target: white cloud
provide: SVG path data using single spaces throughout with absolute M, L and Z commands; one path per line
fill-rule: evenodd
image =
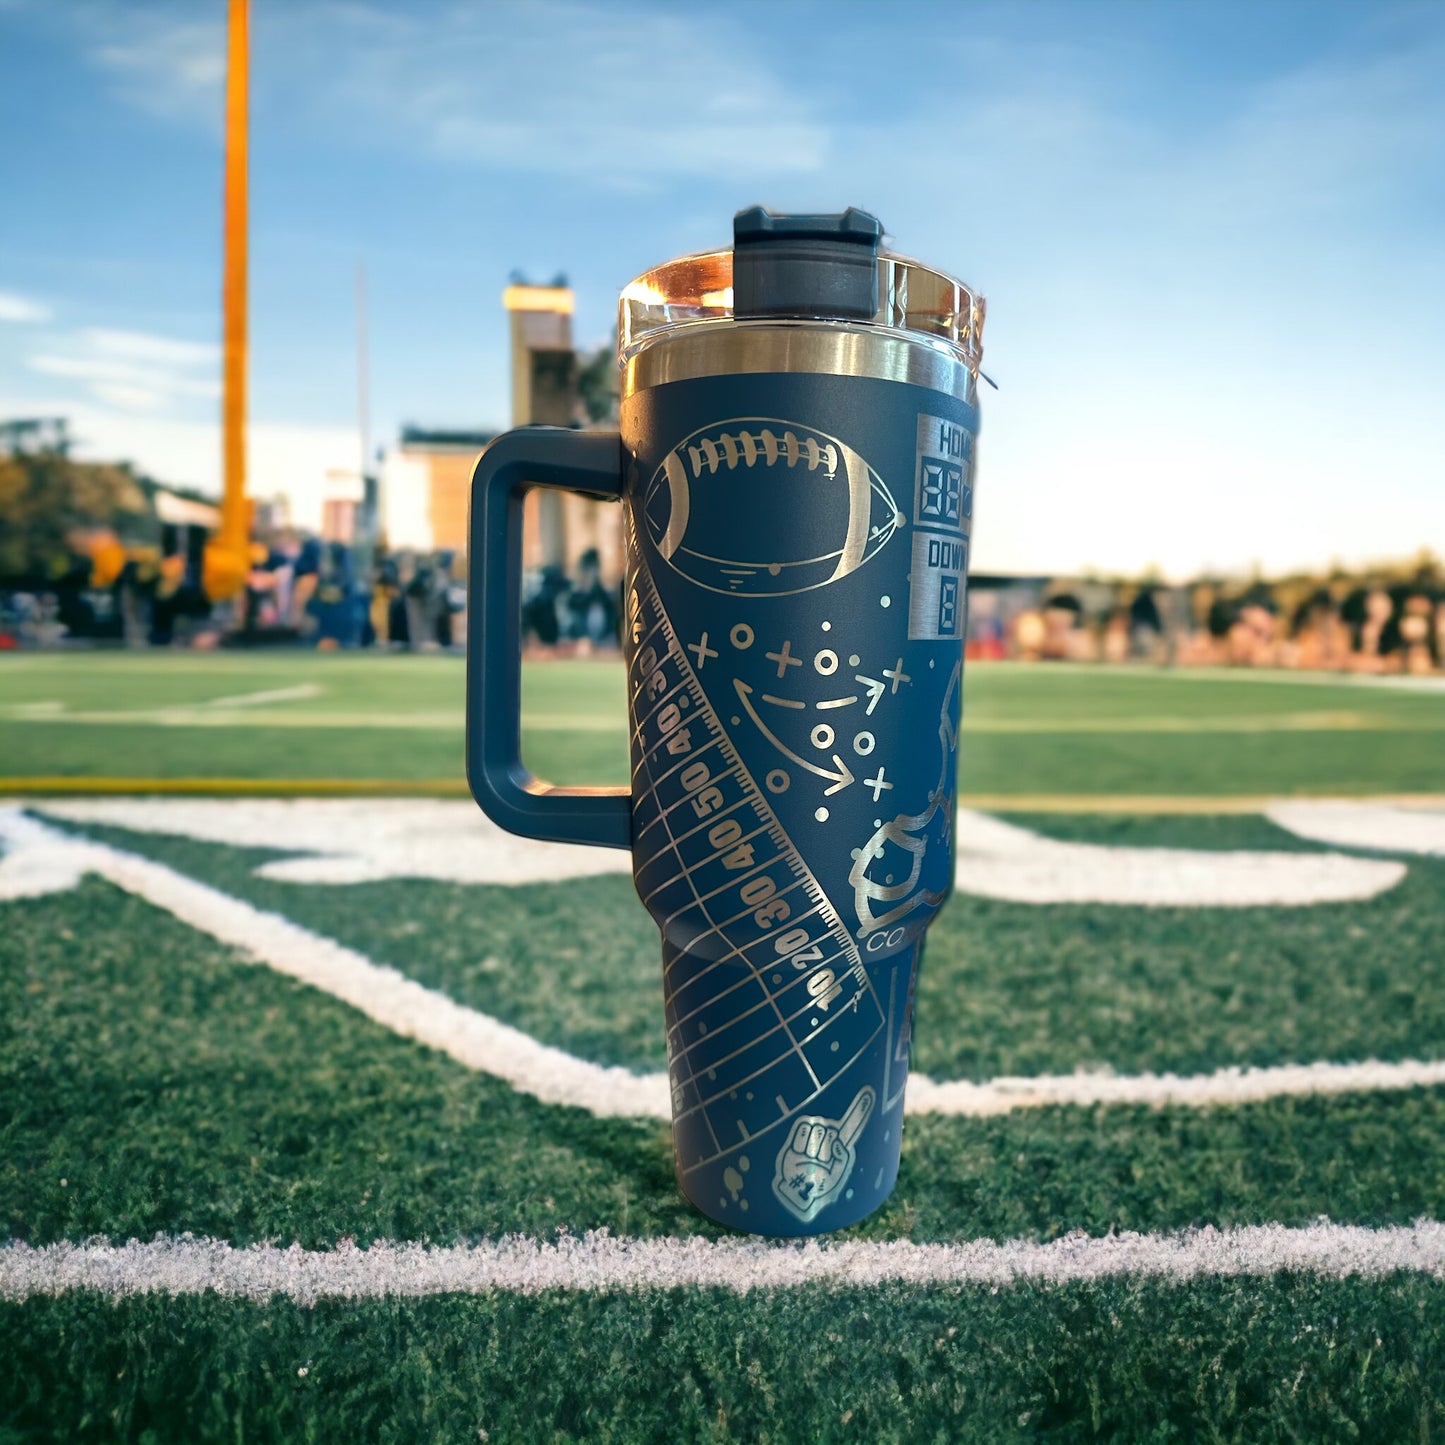
M 199 397 L 214 399 L 220 396 L 220 382 L 210 378 L 198 378 L 158 368 L 150 368 L 104 357 L 72 357 L 50 354 L 38 354 L 27 359 L 28 368 L 38 373 L 121 387 L 141 388 L 159 398 Z
M 108 381 L 99 381 L 91 388 L 98 399 L 126 410 L 155 410 L 164 403 L 165 398 L 161 393 L 131 384 Z
M 14 293 L 0 291 L 0 323 L 40 324 L 49 321 L 52 313 L 48 307 L 43 304 Z
M 156 363 L 165 366 L 213 366 L 220 361 L 221 347 L 213 343 L 199 343 L 144 333 L 104 328 L 88 328 L 80 334 L 85 343 L 99 353 L 134 361 Z
M 202 117 L 218 127 L 221 119 L 220 100 L 226 72 L 225 34 L 219 6 L 214 7 L 215 19 L 199 18 L 176 7 L 130 5 L 118 11 L 108 5 L 73 6 L 72 19 L 93 40 L 88 49 L 89 57 L 111 75 L 117 95 L 141 109 L 167 118 Z
M 319 127 L 356 142 L 417 149 L 467 164 L 638 182 L 639 178 L 786 175 L 818 170 L 827 154 L 828 136 L 794 76 L 795 60 L 770 54 L 740 20 L 640 4 L 586 5 L 567 0 L 454 5 L 388 9 L 366 3 L 327 3 L 268 8 L 252 14 L 252 112 L 276 115 L 306 110 Z M 219 125 L 226 59 L 222 24 L 197 20 L 169 5 L 140 3 L 118 12 L 107 6 L 72 6 L 69 13 L 92 63 L 108 74 L 119 98 L 153 114 Z
M 34 373 L 86 383 L 91 396 L 107 404 L 127 410 L 155 411 L 198 399 L 213 401 L 222 393 L 216 373 L 219 347 L 147 333 L 89 327 L 64 339 L 65 349 L 30 355 L 24 365 Z

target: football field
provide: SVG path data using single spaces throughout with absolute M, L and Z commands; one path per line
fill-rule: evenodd
M 972 667 L 966 680 L 956 892 L 927 938 L 898 1188 L 877 1215 L 808 1247 L 759 1241 L 712 1224 L 681 1202 L 672 1174 L 658 941 L 618 853 L 525 844 L 498 834 L 466 799 L 461 766 L 463 667 L 453 657 L 104 655 L 0 658 L 0 1440 L 839 1440 L 1073 1439 L 1429 1440 L 1445 1429 L 1445 693 L 1438 685 L 1108 669 Z M 628 776 L 621 664 L 592 660 L 529 666 L 523 703 L 528 763 L 557 782 L 618 783 Z

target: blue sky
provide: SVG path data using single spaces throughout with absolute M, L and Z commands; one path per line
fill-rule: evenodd
M 373 437 L 384 444 L 402 423 L 493 427 L 507 423 L 507 341 L 499 293 L 514 267 L 542 279 L 564 270 L 577 290 L 577 340 L 605 341 L 621 284 L 666 256 L 726 243 L 738 206 L 874 210 L 900 249 L 963 276 L 989 297 L 985 365 L 1002 389 L 985 393 L 976 559 L 979 566 L 1044 570 L 1291 566 L 1445 550 L 1445 339 L 1445 8 L 1438 5 L 749 3 L 400 3 L 396 0 L 252 0 L 252 417 L 265 449 L 258 490 L 276 490 L 355 448 L 354 268 L 364 257 L 369 284 Z M 0 415 L 63 410 L 97 454 L 123 454 L 178 484 L 217 482 L 223 0 L 0 0 Z

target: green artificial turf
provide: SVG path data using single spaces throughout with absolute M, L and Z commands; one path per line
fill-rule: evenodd
M 1367 902 L 1288 908 L 1141 908 L 1007 903 L 956 892 L 929 933 L 919 991 L 915 1065 L 936 1077 L 980 1079 L 1105 1067 L 1118 1072 L 1204 1072 L 1226 1065 L 1439 1057 L 1445 1050 L 1445 861 L 1414 857 L 1403 882 Z M 253 869 L 276 853 L 90 826 L 86 834 L 144 854 L 314 929 L 551 1044 L 602 1063 L 656 1070 L 664 1067 L 659 940 L 628 878 L 615 876 L 515 887 L 483 887 L 413 879 L 317 886 L 258 879 Z M 1039 830 L 1112 845 L 1320 851 L 1255 816 L 1125 818 L 1056 815 L 1018 819 Z
M 451 656 L 88 653 L 0 658 L 0 778 L 30 776 L 461 781 L 465 664 Z M 1199 794 L 1214 795 L 1309 792 L 1445 791 L 1445 695 L 1332 680 L 1221 673 L 974 665 L 966 677 L 961 787 L 971 793 Z M 529 663 L 524 670 L 524 756 L 536 773 L 566 784 L 625 782 L 627 775 L 622 668 L 614 658 Z M 316 695 L 264 700 L 265 693 L 310 688 Z
M 1140 1441 L 1430 1441 L 1445 1424 L 1445 1294 L 1436 1282 L 1406 1276 L 1369 1283 L 1285 1276 L 1178 1286 L 1121 1279 L 1071 1287 L 803 1289 L 736 1296 L 719 1291 L 516 1295 L 258 1306 L 205 1298 L 144 1297 L 116 1303 L 84 1295 L 0 1307 L 0 1349 L 14 1368 L 0 1375 L 0 1440 L 450 1441 L 773 1442 L 919 1442 L 1124 1439 Z

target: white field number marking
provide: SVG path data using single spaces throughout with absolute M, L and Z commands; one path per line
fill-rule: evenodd
M 631 858 L 621 850 L 541 843 L 506 834 L 469 802 L 419 800 L 113 799 L 51 800 L 40 806 L 55 817 L 244 847 L 265 847 L 304 855 L 267 862 L 256 870 L 260 877 L 302 883 L 346 884 L 390 878 L 421 877 L 453 882 L 518 884 L 631 872 Z M 1109 847 L 1052 840 L 979 812 L 961 809 L 958 816 L 956 885 L 971 895 L 1035 904 L 1073 903 L 1186 907 L 1296 906 L 1368 899 L 1396 885 L 1405 875 L 1404 863 L 1336 854 Z

